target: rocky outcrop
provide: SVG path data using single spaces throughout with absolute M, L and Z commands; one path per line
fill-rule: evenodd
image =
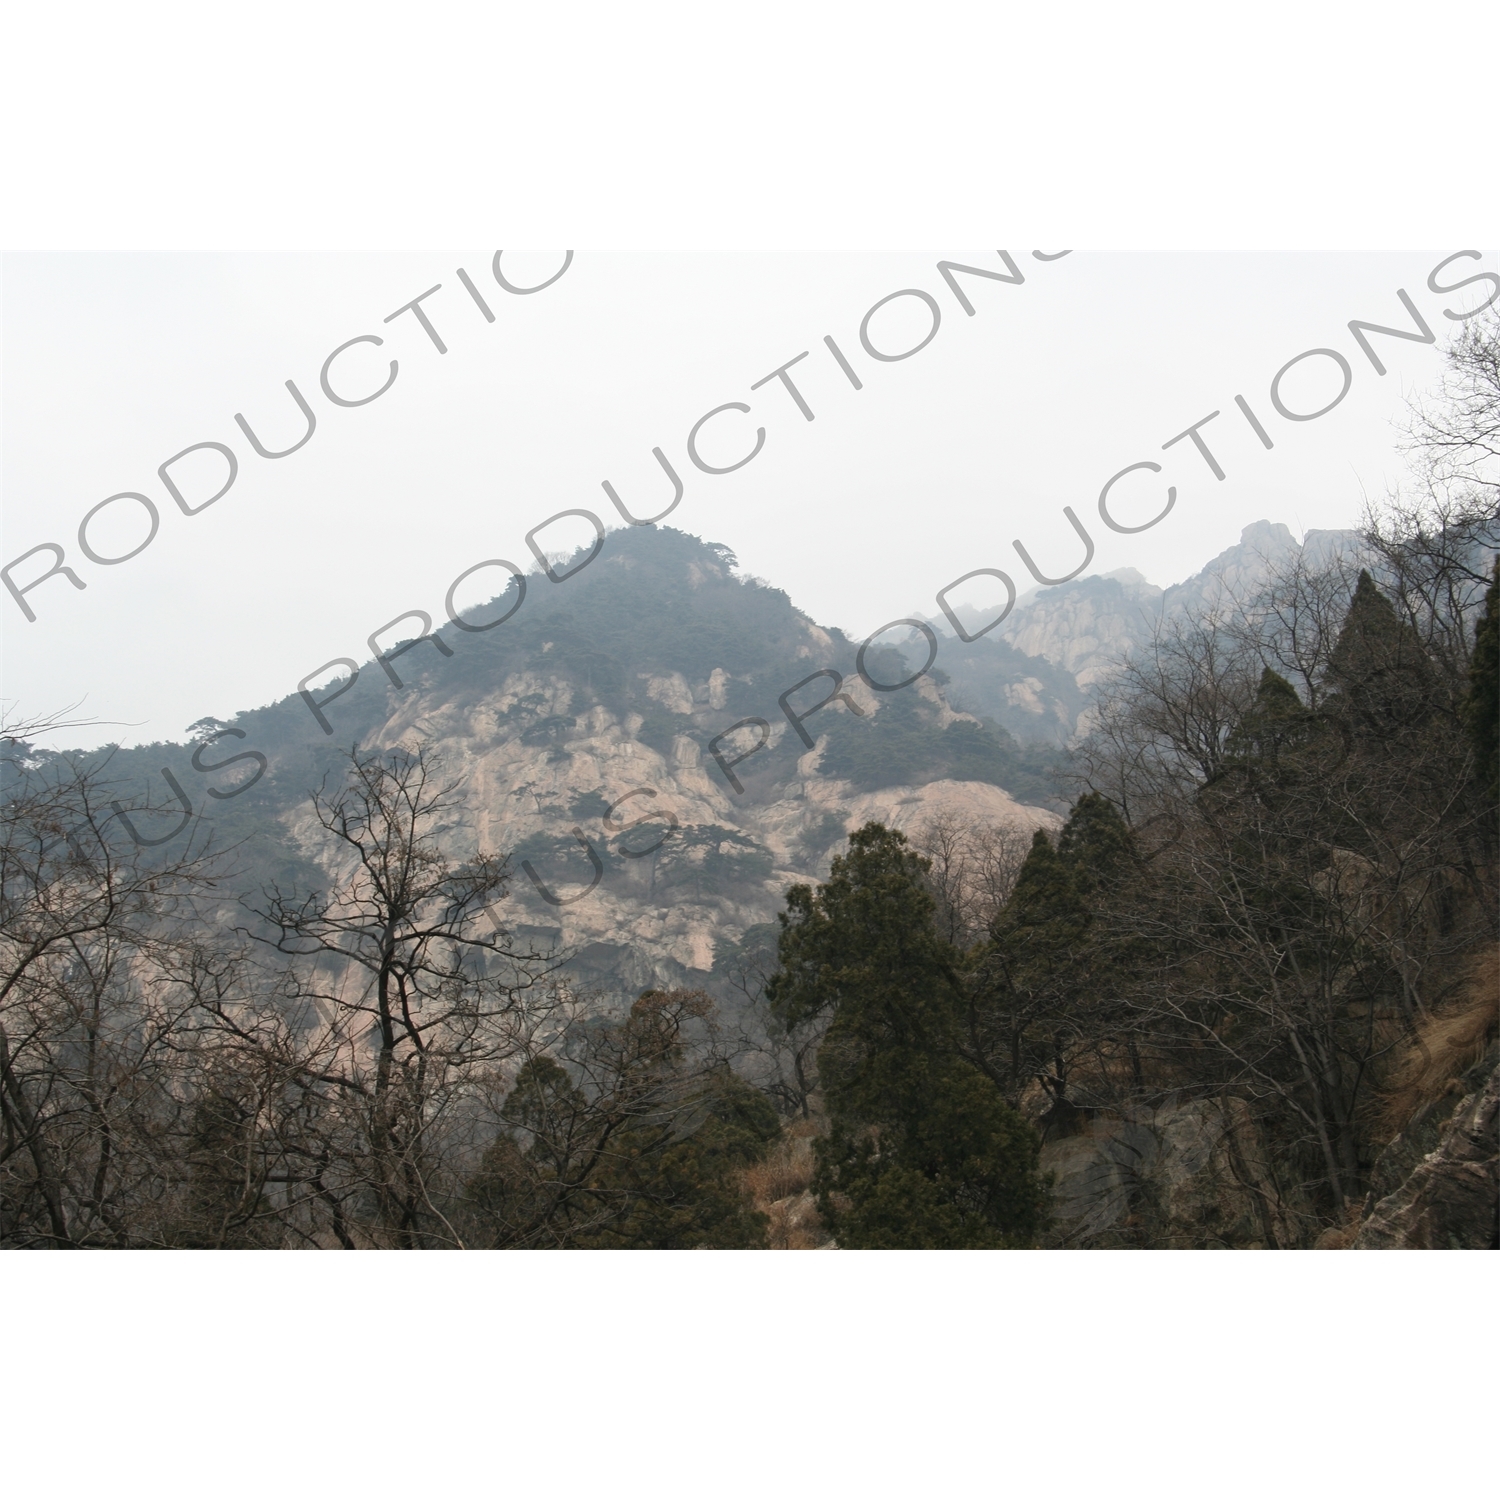
M 1254 598 L 1277 572 L 1299 559 L 1316 568 L 1353 553 L 1359 545 L 1357 533 L 1342 531 L 1309 531 L 1300 544 L 1284 524 L 1261 520 L 1244 528 L 1239 542 L 1221 553 L 1190 578 L 1162 589 L 1148 582 L 1136 569 L 1126 568 L 1023 594 L 994 637 L 1023 655 L 1061 669 L 1085 695 L 1108 681 L 1126 655 L 1147 643 L 1162 622 L 1190 614 L 1233 613 Z M 1056 722 L 1066 722 L 1068 735 L 1087 725 L 1084 701 L 1033 672 L 1029 677 L 999 659 L 966 661 L 967 674 L 954 676 L 969 697 L 1017 733 L 1024 724 L 1043 735 Z M 955 613 L 970 632 L 982 628 L 987 616 L 982 611 L 962 606 Z M 998 679 L 993 688 L 982 680 L 984 666 Z M 1022 716 L 1014 723 L 1002 717 L 1005 707 Z M 940 630 L 951 630 L 941 615 L 931 622 Z
M 1497 1124 L 1500 1120 L 1500 1055 L 1494 1047 L 1463 1076 L 1462 1087 L 1471 1087 L 1448 1113 L 1429 1106 L 1383 1153 L 1375 1169 L 1375 1200 L 1351 1242 L 1354 1249 L 1500 1249 L 1500 1145 L 1497 1141 Z M 1383 1197 L 1376 1196 L 1393 1178 L 1399 1183 Z M 1432 1149 L 1422 1151 L 1436 1136 Z
M 1113 574 L 1087 578 L 1056 588 L 1043 590 L 1026 598 L 1000 631 L 1013 646 L 1028 655 L 1042 657 L 1069 671 L 1081 688 L 1089 688 L 1112 673 L 1121 654 L 1146 639 L 1160 612 L 1164 593 L 1131 568 Z
M 513 883 L 493 918 L 539 948 L 565 950 L 577 980 L 626 996 L 641 989 L 704 985 L 717 953 L 754 925 L 773 921 L 789 885 L 825 877 L 830 856 L 846 834 L 874 819 L 913 834 L 937 818 L 1029 834 L 1061 825 L 1056 813 L 1025 804 L 993 784 L 946 779 L 861 792 L 818 768 L 826 738 L 786 766 L 791 776 L 752 795 L 736 796 L 702 748 L 723 710 L 727 674 L 718 668 L 696 683 L 677 673 L 640 674 L 638 698 L 675 714 L 683 732 L 647 744 L 641 737 L 642 716 L 591 704 L 564 675 L 533 670 L 509 676 L 479 700 L 415 692 L 367 741 L 373 748 L 422 745 L 439 758 L 446 776 L 463 783 L 465 816 L 441 835 L 446 849 L 460 859 L 478 852 L 512 854 Z M 309 808 L 286 814 L 291 837 L 311 853 L 324 847 Z M 930 681 L 914 687 L 940 727 L 959 719 Z M 883 711 L 880 698 L 853 677 L 844 688 L 870 722 Z M 779 746 L 790 732 L 785 722 L 772 729 L 772 744 Z M 825 711 L 829 717 L 848 712 L 840 703 Z
M 1270 1248 L 1289 1244 L 1291 1232 L 1268 1171 L 1249 1109 L 1242 1100 L 1192 1099 L 1126 1115 L 1095 1115 L 1078 1132 L 1042 1145 L 1040 1168 L 1053 1176 L 1053 1227 L 1044 1243 L 1055 1248 Z
M 509 853 L 514 878 L 493 918 L 541 948 L 570 951 L 577 976 L 618 993 L 704 984 L 724 946 L 774 917 L 790 884 L 821 879 L 842 836 L 873 818 L 912 833 L 938 818 L 1020 834 L 1057 826 L 1060 790 L 1041 742 L 1067 742 L 1120 649 L 1144 639 L 1169 601 L 1216 588 L 1248 589 L 1275 549 L 1297 549 L 1287 529 L 1260 523 L 1194 579 L 1163 592 L 1129 570 L 1028 595 L 1001 629 L 972 643 L 945 641 L 932 671 L 898 693 L 862 679 L 860 643 L 818 626 L 779 591 L 736 574 L 732 552 L 664 527 L 612 532 L 597 561 L 577 560 L 560 585 L 535 572 L 495 629 L 454 628 L 398 645 L 389 660 L 366 664 L 335 690 L 324 686 L 316 720 L 303 693 L 237 716 L 232 731 L 270 760 L 252 796 L 203 806 L 228 843 L 244 839 L 244 886 L 318 887 L 339 857 L 316 825 L 307 795 L 336 769 L 332 746 L 425 749 L 464 793 L 443 838 L 449 854 Z M 164 756 L 192 783 L 188 746 L 141 747 L 115 757 L 114 772 L 158 789 Z M 917 637 L 904 668 L 895 648 L 878 647 L 868 661 L 876 682 L 898 682 L 918 665 L 928 643 Z M 717 746 L 740 768 L 731 778 L 714 758 Z

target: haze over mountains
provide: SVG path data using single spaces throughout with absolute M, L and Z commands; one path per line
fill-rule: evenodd
M 623 995 L 650 985 L 702 984 L 746 930 L 774 919 L 789 884 L 820 878 L 845 834 L 873 818 L 912 831 L 942 815 L 1020 833 L 1057 825 L 1069 799 L 1059 773 L 1094 696 L 1106 688 L 1112 662 L 1147 638 L 1156 622 L 1227 590 L 1246 591 L 1299 549 L 1287 527 L 1260 521 L 1192 578 L 1162 591 L 1129 570 L 1025 594 L 999 628 L 969 644 L 943 629 L 935 670 L 896 692 L 873 691 L 855 667 L 859 642 L 812 622 L 780 589 L 738 574 L 729 550 L 663 526 L 612 532 L 597 560 L 560 584 L 533 573 L 520 608 L 493 632 L 443 631 L 361 671 L 345 692 L 315 691 L 333 734 L 325 734 L 300 696 L 193 727 L 193 739 L 112 752 L 122 802 L 142 838 L 188 835 L 189 822 L 162 773 L 169 770 L 192 805 L 193 837 L 240 843 L 240 889 L 272 882 L 316 889 L 333 874 L 307 798 L 347 748 L 427 747 L 464 791 L 465 817 L 443 835 L 451 852 L 509 851 L 516 878 L 494 918 L 541 945 L 569 950 L 577 977 Z M 922 664 L 924 642 L 909 648 L 871 647 L 864 664 L 874 682 L 898 682 Z M 1311 533 L 1304 545 L 1321 551 L 1347 544 L 1351 533 Z M 984 624 L 974 611 L 958 611 L 971 632 Z M 248 751 L 267 758 L 261 776 Z
M 1045 660 L 1055 672 L 1037 680 L 999 683 L 995 658 L 978 643 L 966 652 L 941 614 L 925 617 L 953 642 L 944 644 L 941 662 L 954 681 L 948 696 L 998 718 L 1021 737 L 1066 739 L 1075 731 L 1090 692 L 1106 681 L 1122 654 L 1145 643 L 1158 622 L 1252 595 L 1274 571 L 1301 555 L 1311 564 L 1358 547 L 1358 532 L 1310 530 L 1300 545 L 1286 525 L 1263 520 L 1245 526 L 1239 543 L 1218 555 L 1188 579 L 1162 589 L 1148 582 L 1136 569 L 1127 568 L 1021 594 L 1011 614 L 985 640 L 998 639 L 1024 655 Z M 994 617 L 969 605 L 954 611 L 971 635 Z

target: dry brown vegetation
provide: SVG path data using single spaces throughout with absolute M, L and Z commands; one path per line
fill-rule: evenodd
M 816 1119 L 795 1120 L 784 1127 L 780 1138 L 762 1161 L 745 1170 L 742 1181 L 753 1197 L 755 1208 L 768 1217 L 767 1244 L 769 1249 L 826 1249 L 830 1240 L 819 1216 L 811 1190 L 815 1166 L 812 1144 L 823 1128 Z
M 1031 829 L 1016 825 L 974 825 L 953 814 L 944 812 L 929 819 L 912 836 L 913 847 L 930 861 L 929 888 L 936 903 L 938 928 L 948 942 L 963 949 L 983 940 L 1012 891 L 1031 844 Z
M 1414 1034 L 1395 1059 L 1380 1099 L 1380 1122 L 1391 1136 L 1399 1132 L 1423 1106 L 1462 1087 L 1457 1081 L 1482 1055 L 1500 1030 L 1500 946 L 1490 946 L 1471 962 L 1466 982 L 1457 996 L 1416 1027 Z
M 214 914 L 224 859 L 189 851 L 173 859 L 121 837 L 105 775 L 63 760 L 29 764 L 18 750 L 0 804 L 0 1246 L 79 1248 L 397 1248 L 740 1244 L 758 1227 L 687 1142 L 714 1139 L 735 1163 L 775 1131 L 775 1110 L 721 1065 L 709 997 L 697 991 L 646 992 L 622 1018 L 569 989 L 550 956 L 511 946 L 489 912 L 510 879 L 503 858 L 447 859 L 434 830 L 460 813 L 458 785 L 442 781 L 428 753 L 349 754 L 312 803 L 343 868 L 320 892 L 268 889 L 233 935 Z M 744 1123 L 725 1140 L 724 1114 Z

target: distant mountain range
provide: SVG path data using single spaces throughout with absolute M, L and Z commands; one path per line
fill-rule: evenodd
M 772 920 L 790 883 L 820 878 L 844 835 L 872 817 L 909 830 L 940 814 L 1021 831 L 1057 824 L 1068 794 L 1057 773 L 1066 745 L 1120 654 L 1147 639 L 1156 620 L 1257 581 L 1299 547 L 1286 527 L 1259 521 L 1193 578 L 1162 591 L 1128 569 L 1024 595 L 1002 627 L 968 645 L 944 630 L 936 671 L 895 692 L 873 692 L 855 670 L 859 642 L 818 626 L 780 590 L 739 575 L 731 551 L 667 527 L 612 532 L 597 560 L 557 585 L 536 572 L 515 615 L 490 633 L 440 632 L 450 656 L 421 641 L 392 662 L 400 687 L 378 662 L 366 663 L 346 691 L 313 695 L 333 734 L 326 734 L 300 696 L 193 727 L 193 739 L 108 752 L 119 796 L 142 837 L 164 835 L 184 816 L 162 773 L 169 771 L 192 806 L 192 830 L 238 846 L 240 892 L 269 882 L 316 887 L 338 873 L 309 809 L 309 791 L 339 769 L 338 750 L 427 746 L 464 788 L 466 815 L 443 835 L 452 852 L 509 851 L 516 877 L 495 918 L 537 940 L 570 949 L 578 978 L 622 994 L 651 985 L 715 982 L 715 961 L 750 928 Z M 888 647 L 869 651 L 866 668 L 877 682 L 896 682 L 920 665 Z M 1347 546 L 1350 533 L 1311 533 L 1304 546 Z M 227 768 L 231 754 L 265 756 L 262 776 L 249 758 Z
M 1301 554 L 1312 563 L 1359 547 L 1356 531 L 1309 531 L 1300 545 L 1286 525 L 1261 520 L 1244 527 L 1239 543 L 1215 557 L 1192 577 L 1163 589 L 1149 583 L 1137 570 L 1126 568 L 1023 594 L 1001 626 L 969 646 L 957 640 L 943 615 L 925 617 L 946 639 L 939 659 L 952 680 L 946 692 L 952 704 L 995 718 L 1020 739 L 1065 743 L 1075 731 L 1092 692 L 1108 679 L 1123 656 L 1146 643 L 1161 620 L 1250 597 L 1279 568 Z M 954 612 L 971 635 L 994 617 L 966 605 Z M 1043 661 L 1050 670 L 1025 679 L 1018 675 L 1017 656 Z

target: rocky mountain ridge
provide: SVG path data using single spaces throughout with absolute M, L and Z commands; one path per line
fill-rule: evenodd
M 1055 587 L 1034 589 L 1019 596 L 1008 617 L 990 634 L 966 647 L 954 638 L 951 625 L 942 615 L 924 617 L 947 638 L 940 658 L 952 679 L 951 699 L 984 714 L 1009 709 L 1008 727 L 1023 737 L 1057 737 L 1063 742 L 1077 732 L 1090 695 L 1106 682 L 1126 654 L 1144 645 L 1161 622 L 1211 608 L 1231 612 L 1263 587 L 1274 574 L 1300 558 L 1312 566 L 1359 550 L 1358 532 L 1311 530 L 1300 544 L 1286 525 L 1261 519 L 1245 527 L 1238 543 L 1222 552 L 1191 577 L 1164 589 L 1150 583 L 1133 567 L 1091 575 Z M 1005 647 L 1054 668 L 1054 673 L 998 682 L 996 647 Z M 954 611 L 971 635 L 994 617 L 967 605 Z
M 441 836 L 450 854 L 507 853 L 514 879 L 492 918 L 537 946 L 569 952 L 575 977 L 619 994 L 709 981 L 717 954 L 749 927 L 773 920 L 789 883 L 818 879 L 844 834 L 873 817 L 906 829 L 939 815 L 1021 830 L 1055 826 L 1063 801 L 1045 769 L 1051 752 L 1030 752 L 1000 726 L 951 707 L 935 675 L 894 693 L 876 692 L 857 672 L 857 642 L 816 625 L 779 590 L 736 575 L 732 553 L 679 532 L 654 527 L 613 533 L 598 560 L 558 585 L 539 572 L 525 580 L 523 607 L 500 629 L 476 636 L 451 629 L 400 648 L 400 656 L 310 691 L 317 715 L 296 695 L 225 721 L 201 720 L 192 742 L 111 750 L 109 773 L 140 836 L 159 839 L 176 825 L 237 849 L 241 894 L 269 884 L 315 890 L 339 874 L 309 793 L 341 772 L 342 751 L 424 750 L 460 788 L 463 812 Z M 910 675 L 898 652 L 872 650 L 868 666 L 878 683 Z M 193 806 L 181 811 L 165 772 Z M 1023 658 L 1020 672 L 1050 670 Z
M 1260 522 L 1192 579 L 1163 591 L 1128 573 L 1088 578 L 1024 597 L 1001 629 L 969 645 L 945 636 L 935 670 L 894 693 L 872 687 L 909 677 L 922 652 L 872 647 L 861 677 L 855 640 L 815 623 L 777 589 L 739 575 L 729 550 L 660 526 L 612 532 L 597 560 L 556 584 L 538 571 L 495 602 L 520 608 L 494 632 L 445 631 L 401 648 L 399 663 L 367 663 L 348 683 L 314 689 L 315 717 L 299 697 L 194 727 L 199 741 L 214 740 L 213 767 L 230 751 L 265 756 L 264 775 L 225 770 L 206 779 L 221 796 L 208 798 L 198 744 L 161 744 L 112 752 L 130 806 L 143 834 L 182 814 L 161 788 L 164 763 L 191 802 L 194 827 L 243 849 L 243 890 L 269 881 L 315 887 L 327 878 L 328 844 L 314 817 L 308 793 L 337 769 L 340 748 L 427 750 L 462 788 L 465 813 L 443 836 L 453 854 L 510 853 L 515 879 L 494 919 L 541 945 L 568 951 L 578 977 L 617 991 L 705 982 L 727 945 L 774 916 L 790 883 L 820 879 L 844 835 L 872 818 L 909 831 L 941 818 L 1020 833 L 1057 825 L 1067 792 L 1051 773 L 1119 654 L 1145 639 L 1154 621 L 1220 590 L 1251 587 L 1298 546 L 1285 527 Z

